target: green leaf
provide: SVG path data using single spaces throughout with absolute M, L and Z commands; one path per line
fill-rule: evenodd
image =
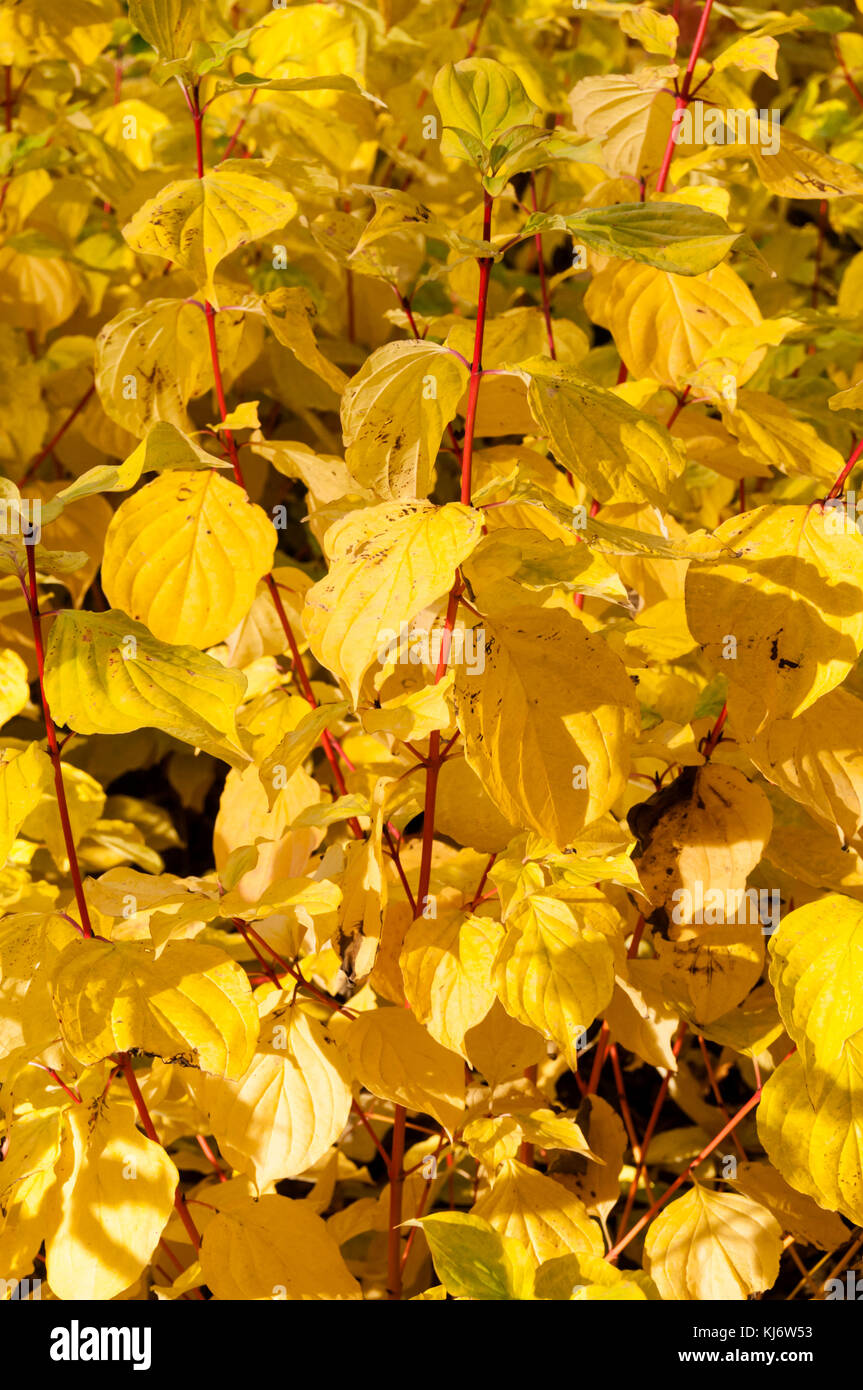
M 444 128 L 441 151 L 444 156 L 461 159 L 468 158 L 479 165 L 479 148 L 489 150 L 497 133 L 515 126 L 531 125 L 539 109 L 528 96 L 519 78 L 513 70 L 492 59 L 468 58 L 456 64 L 448 63 L 438 72 L 433 85 L 433 94 Z
M 459 1212 L 451 1212 L 432 1215 L 406 1224 L 420 1226 L 428 1241 L 436 1273 L 447 1291 L 453 1297 L 489 1301 L 514 1300 L 512 1270 L 508 1260 L 503 1237 L 486 1221 L 478 1217 Z
M 689 205 L 663 202 L 622 204 L 599 209 L 587 209 L 571 215 L 534 213 L 521 231 L 524 238 L 545 231 L 567 231 L 575 239 L 601 254 L 643 262 L 668 272 L 689 276 L 702 274 L 719 264 L 734 247 L 762 259 L 748 236 L 733 231 L 720 216 Z

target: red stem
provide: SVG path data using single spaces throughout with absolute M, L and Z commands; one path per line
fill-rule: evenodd
M 630 1186 L 618 1229 L 618 1240 L 625 1229 L 634 1203 L 641 1174 L 646 1172 L 646 1158 L 651 1138 L 657 1125 L 671 1079 L 671 1072 L 667 1071 L 663 1079 L 652 1110 L 641 1146 L 635 1173 Z M 683 1024 L 673 1050 L 675 1058 L 679 1055 L 686 1033 L 687 1026 Z
M 704 42 L 714 0 L 705 0 L 704 8 L 683 79 L 680 92 L 676 99 L 674 112 L 665 151 L 656 186 L 656 192 L 660 193 L 664 191 L 674 152 L 676 130 L 682 119 L 682 114 L 690 99 L 690 91 L 693 73 Z
M 688 385 L 681 394 L 678 399 L 675 406 L 666 422 L 666 429 L 670 429 L 674 423 L 687 402 L 691 389 Z
M 211 1147 L 204 1136 L 200 1134 L 196 1134 L 196 1140 L 203 1153 L 211 1164 L 218 1176 L 221 1182 L 227 1181 L 228 1179 Z
M 640 1158 L 641 1154 L 627 1097 L 616 1044 L 612 1043 L 609 1048 L 609 1054 L 623 1119 L 633 1156 L 636 1161 Z M 653 1191 L 646 1171 L 644 1175 L 645 1186 L 648 1196 L 648 1200 L 653 1201 Z
M 550 354 L 551 358 L 555 360 L 557 355 L 551 316 L 549 293 L 542 244 L 542 234 L 538 232 L 535 236 L 535 241 L 541 292 L 542 305 Z M 536 212 L 538 207 L 536 194 L 535 175 L 532 171 L 530 178 L 530 182 L 533 211 Z
M 761 1087 L 753 1095 L 701 1151 L 682 1174 L 674 1180 L 662 1195 L 608 1253 L 605 1257 L 609 1263 L 614 1263 L 622 1251 L 651 1220 L 668 1200 L 683 1184 L 698 1167 L 757 1105 L 761 1096 Z
M 352 1109 L 359 1118 L 366 1129 L 376 1148 L 379 1154 L 383 1159 L 388 1171 L 390 1167 L 390 1158 L 380 1141 L 370 1121 L 361 1107 L 355 1099 L 352 1103 Z
M 723 706 L 705 745 L 703 755 L 706 761 L 711 757 L 720 740 L 723 728 L 727 718 L 728 710 L 726 701 Z
M 163 1147 L 139 1087 L 128 1052 L 122 1052 L 117 1056 L 121 1066 L 145 1133 L 151 1141 Z M 201 1237 L 178 1188 L 174 1194 L 174 1207 L 197 1253 L 200 1249 Z M 204 1297 L 198 1290 L 199 1297 Z
M 405 1107 L 398 1105 L 395 1107 L 389 1164 L 389 1177 L 390 1187 L 388 1233 L 388 1300 L 400 1302 L 402 1290 L 401 1235 L 402 1209 L 406 1116 Z
M 486 258 L 480 258 L 480 284 L 462 458 L 461 501 L 468 506 L 471 500 L 471 466 L 478 393 L 482 372 L 481 361 L 489 282 L 492 261 Z M 401 1298 L 401 1268 L 399 1227 L 401 1222 L 405 1112 L 403 1107 L 397 1106 L 395 1111 L 390 1170 L 390 1195 L 388 1261 L 388 1294 L 390 1299 L 396 1300 Z M 437 785 L 442 760 L 439 729 L 430 734 L 426 771 L 422 848 L 416 907 L 418 916 L 426 905 L 431 874 Z M 440 656 L 434 682 L 442 680 L 449 660 L 450 638 L 457 611 L 462 580 L 457 576 L 449 597 Z M 483 240 L 490 240 L 493 198 L 484 190 Z
M 196 154 L 197 176 L 200 180 L 204 175 L 203 142 L 202 124 L 203 120 L 203 113 L 200 108 L 198 84 L 194 84 L 191 90 L 191 107 L 194 125 Z
M 93 383 L 84 394 L 59 428 L 28 467 L 19 484 L 20 489 L 24 487 L 35 475 L 42 463 L 50 454 L 54 448 L 92 396 L 95 390 L 95 383 Z
M 845 482 L 852 469 L 863 452 L 863 437 L 856 446 L 827 495 L 827 500 L 833 500 L 839 497 L 843 490 Z
M 834 52 L 843 72 L 847 84 L 849 88 L 859 105 L 863 108 L 863 94 L 853 79 L 849 70 L 846 62 L 842 55 L 835 37 L 833 43 Z
M 479 259 L 480 279 L 477 316 L 475 326 L 474 348 L 469 386 L 462 456 L 462 475 L 461 500 L 463 504 L 470 505 L 471 493 L 472 452 L 479 390 L 482 373 L 481 360 L 490 276 L 493 261 L 489 258 Z M 491 236 L 491 222 L 493 197 L 484 190 L 483 240 L 489 241 Z
M 35 544 L 25 545 L 28 568 L 28 582 L 25 588 L 36 654 L 40 694 L 49 752 L 53 768 L 57 802 L 67 856 L 82 928 L 85 936 L 91 939 L 94 934 L 89 917 L 71 825 L 62 774 L 61 755 L 44 685 L 44 651 L 38 602 L 35 553 Z
M 727 1108 L 722 1098 L 718 1083 L 712 1065 L 704 1037 L 700 1035 L 698 1040 L 710 1086 L 718 1107 L 726 1120 L 730 1119 Z M 747 1155 L 737 1135 L 732 1133 L 733 1141 L 743 1162 L 747 1162 Z
M 245 110 L 237 126 L 234 131 L 224 152 L 221 158 L 224 161 L 230 157 L 237 142 L 243 130 L 258 92 L 258 87 L 252 91 Z
M 267 574 L 264 581 L 267 586 L 291 652 L 294 670 L 303 693 L 312 708 L 318 707 L 294 634 L 287 617 L 273 575 Z M 228 414 L 215 327 L 215 308 L 207 301 L 204 307 L 207 324 L 212 368 L 220 418 L 224 422 Z M 321 743 L 330 765 L 340 794 L 346 794 L 347 788 L 330 735 L 326 730 L 322 735 Z M 225 429 L 222 433 L 236 482 L 248 494 L 236 444 L 231 429 Z M 354 817 L 347 823 L 356 839 L 364 838 L 358 820 Z M 201 138 L 200 121 L 196 116 L 196 146 L 200 164 Z M 197 112 L 197 92 L 195 92 L 193 114 Z
M 586 1094 L 595 1094 L 607 1053 L 609 1042 L 610 1030 L 607 1022 L 603 1022 L 596 1046 L 596 1051 Z

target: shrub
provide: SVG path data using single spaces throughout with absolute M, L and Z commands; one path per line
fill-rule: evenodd
M 432 0 L 310 4 L 215 0 L 23 0 L 0 13 L 6 132 L 0 135 L 1 483 L 0 533 L 0 908 L 3 1148 L 0 1265 L 6 1297 L 44 1285 L 56 1299 L 739 1299 L 841 1296 L 863 1223 L 859 1093 L 863 918 L 863 550 L 852 483 L 860 427 L 863 43 L 854 6 L 749 8 Z

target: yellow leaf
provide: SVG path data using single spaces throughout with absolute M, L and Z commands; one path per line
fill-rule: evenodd
M 463 1212 L 450 1211 L 410 1222 L 422 1229 L 429 1244 L 436 1272 L 447 1292 L 454 1298 L 478 1301 L 517 1300 L 521 1295 L 520 1290 L 530 1279 L 530 1257 L 514 1240 L 501 1236 L 485 1220 Z
M 538 1262 L 568 1253 L 602 1255 L 604 1248 L 600 1227 L 589 1218 L 581 1201 L 552 1179 L 510 1158 L 505 1161 L 492 1187 L 473 1207 L 472 1214 L 485 1220 L 502 1236 L 511 1238 L 525 1246 Z
M 50 758 L 40 749 L 38 744 L 32 743 L 23 750 L 5 749 L 0 757 L 0 868 L 7 862 L 12 845 L 27 818 L 54 784 L 53 770 Z
M 806 1072 L 800 1052 L 784 1060 L 765 1084 L 757 1114 L 758 1135 L 771 1163 L 794 1189 L 812 1198 L 821 1207 L 842 1214 L 857 1226 L 863 1222 L 863 1090 L 860 1083 L 863 1064 L 858 1047 L 849 1043 L 847 1054 L 836 1077 L 823 1076 L 817 1102 L 813 1103 L 808 1087 L 812 1072 Z
M 414 1111 L 424 1111 L 433 1116 L 452 1134 L 464 1114 L 464 1062 L 459 1056 L 433 1039 L 406 1008 L 389 1007 L 367 1011 L 351 1022 L 344 1035 L 344 1043 L 351 1068 L 361 1085 L 373 1094 Z
M 766 859 L 782 872 L 815 888 L 847 891 L 852 896 L 859 896 L 863 890 L 863 861 L 860 842 L 849 841 L 843 844 L 834 827 L 828 827 L 808 814 L 802 806 L 773 788 L 769 799 L 774 809 L 774 829 L 765 854 Z
M 714 70 L 719 72 L 730 66 L 735 66 L 744 71 L 760 71 L 765 73 L 775 81 L 777 80 L 776 62 L 779 46 L 777 40 L 769 35 L 756 33 L 742 36 L 736 39 L 720 53 L 713 63 Z
M 669 86 L 664 69 L 643 68 L 634 74 L 625 76 L 609 75 L 587 77 L 576 83 L 568 98 L 572 113 L 574 129 L 580 134 L 602 138 L 602 167 L 612 174 L 646 177 L 660 167 L 674 112 L 674 97 L 662 88 Z
M 43 1241 L 48 1205 L 57 1180 L 56 1173 L 61 1150 L 62 1111 L 57 1108 L 30 1110 L 15 1118 L 8 1131 L 8 1142 L 0 1179 L 0 1205 L 3 1215 L 0 1237 L 0 1264 L 7 1280 L 24 1278 L 30 1275 Z
M 174 1193 L 180 1176 L 165 1149 L 142 1134 L 136 1127 L 134 1112 L 126 1105 L 109 1099 L 70 1107 L 64 1114 L 66 1129 L 58 1170 L 57 1218 L 46 1238 L 47 1281 L 58 1299 L 112 1299 L 134 1283 L 147 1265 L 172 1212 Z
M 831 1251 L 845 1243 L 848 1233 L 844 1224 L 835 1214 L 826 1212 L 809 1196 L 794 1190 L 775 1168 L 764 1162 L 747 1162 L 738 1164 L 735 1185 L 747 1196 L 769 1209 L 779 1222 L 783 1232 L 825 1251 Z
M 579 1125 L 569 1118 L 546 1109 L 523 1113 L 500 1115 L 474 1120 L 463 1129 L 463 1136 L 473 1156 L 492 1171 L 507 1159 L 515 1158 L 522 1140 L 546 1150 L 559 1150 L 595 1158 Z
M 93 130 L 103 138 L 110 147 L 127 155 L 136 168 L 143 171 L 149 169 L 153 162 L 151 147 L 153 134 L 171 124 L 169 116 L 154 106 L 139 99 L 121 101 L 98 112 L 93 122 Z
M 504 817 L 465 758 L 450 755 L 442 765 L 438 780 L 436 810 L 436 826 L 440 833 L 454 840 L 457 844 L 488 853 L 496 853 L 504 849 L 518 831 L 518 827 Z
M 102 814 L 106 797 L 102 785 L 87 772 L 65 761 L 62 765 L 62 778 L 73 842 L 77 845 L 81 838 L 91 830 Z M 67 873 L 69 869 L 66 842 L 59 813 L 56 786 L 45 784 L 38 803 L 28 815 L 22 827 L 22 834 L 29 839 L 45 843 L 58 868 Z
M 724 411 L 723 418 L 729 431 L 736 436 L 742 453 L 760 464 L 771 463 L 785 472 L 800 474 L 832 483 L 843 467 L 844 459 L 838 451 L 821 438 L 813 425 L 806 421 L 797 419 L 787 405 L 764 392 L 746 390 L 738 394 L 735 409 Z
M 211 424 L 210 428 L 217 430 L 229 430 L 236 431 L 244 429 L 260 429 L 260 423 L 258 412 L 259 401 L 250 401 L 241 404 L 227 414 L 224 420 Z
M 50 58 L 81 64 L 85 69 L 93 64 L 111 39 L 113 10 L 105 5 L 87 0 L 71 0 L 60 11 L 52 0 L 29 0 L 6 8 L 0 18 L 0 64 L 23 66 Z
M 164 61 L 185 57 L 192 40 L 201 36 L 199 11 L 182 0 L 129 0 L 129 19 L 141 35 L 157 52 Z
M 681 447 L 657 421 L 633 408 L 610 391 L 595 385 L 574 370 L 535 358 L 519 368 L 529 378 L 529 400 L 532 412 L 548 438 L 556 460 L 583 482 L 591 496 L 601 503 L 649 501 L 661 506 L 666 503 L 669 486 L 685 467 L 685 456 Z
M 823 200 L 863 194 L 863 174 L 853 165 L 829 155 L 783 125 L 779 128 L 778 121 L 772 139 L 765 138 L 763 131 L 764 122 L 759 122 L 759 140 L 734 147 L 736 153 L 744 151 L 753 159 L 758 176 L 774 196 L 783 198 Z M 778 134 L 778 148 L 773 148 Z
M 253 172 L 255 163 L 230 159 L 200 178 L 175 181 L 142 205 L 122 231 L 125 239 L 135 252 L 160 256 L 186 269 L 203 288 L 209 303 L 220 307 L 214 277 L 219 263 L 236 249 L 285 226 L 297 213 L 297 203 L 291 194 Z
M 615 262 L 594 277 L 584 298 L 584 307 L 594 321 L 608 328 L 630 373 L 638 377 L 650 377 L 678 390 L 689 384 L 687 378 L 701 365 L 709 349 L 726 329 L 760 324 L 761 314 L 748 287 L 736 272 L 724 263 L 699 276 L 680 276 L 632 261 Z M 762 347 L 751 353 L 737 374 L 738 385 L 750 379 L 767 350 Z
M 278 536 L 264 510 L 249 501 L 242 488 L 213 472 L 172 470 L 155 479 L 119 506 L 106 536 L 101 582 L 110 604 L 143 622 L 160 641 L 186 643 L 205 649 L 227 637 L 252 607 L 257 581 L 270 570 Z
M 370 506 L 335 523 L 326 533 L 325 546 L 330 565 L 329 574 L 307 592 L 303 623 L 310 647 L 317 659 L 347 684 L 356 705 L 364 676 L 380 653 L 419 612 L 451 590 L 457 566 L 469 555 L 480 536 L 482 514 L 454 502 L 438 508 L 424 502 Z
M 465 1034 L 484 1019 L 496 998 L 490 977 L 501 930 L 495 922 L 455 910 L 442 912 L 438 918 L 418 918 L 407 931 L 399 961 L 407 999 L 419 1020 L 443 1046 L 469 1060 L 465 1043 Z
M 204 1230 L 200 1254 L 201 1273 L 216 1299 L 232 1301 L 287 1300 L 293 1301 L 361 1299 L 360 1287 L 347 1268 L 336 1243 L 320 1216 L 305 1202 L 269 1194 L 257 1200 L 248 1199 L 216 1214 Z
M 630 824 L 642 843 L 636 866 L 642 887 L 652 906 L 665 908 L 677 927 L 699 921 L 711 926 L 731 922 L 761 923 L 755 906 L 742 896 L 749 874 L 757 867 L 772 830 L 772 812 L 765 793 L 736 769 L 713 763 L 700 768 L 688 767 L 672 783 L 630 812 Z
M 614 955 L 606 935 L 588 922 L 580 922 L 567 902 L 534 893 L 510 917 L 493 965 L 493 983 L 503 1006 L 513 1017 L 555 1042 L 573 1070 L 577 1066 L 578 1051 L 592 1022 L 611 1000 L 614 982 Z
M 225 1159 L 235 1168 L 252 1176 L 260 1190 L 281 1179 L 293 1177 L 313 1167 L 338 1139 L 346 1124 L 352 1102 L 351 1079 L 338 1048 L 321 1025 L 286 997 L 275 993 L 267 999 L 267 1010 L 262 1019 L 262 1033 L 254 1056 L 246 1072 L 235 1080 L 203 1075 L 191 1081 L 194 1096 L 207 1114 L 209 1126 Z
M 672 1042 L 678 1030 L 679 1020 L 656 987 L 656 981 L 642 969 L 650 962 L 627 961 L 627 979 L 617 977 L 613 997 L 604 1014 L 614 1036 L 621 1044 L 651 1066 L 667 1068 L 672 1073 L 678 1069 L 672 1048 Z
M 280 344 L 289 348 L 298 360 L 324 380 L 340 396 L 348 384 L 348 377 L 319 350 L 312 326 L 317 310 L 312 296 L 301 287 L 287 287 L 266 293 L 259 302 L 267 324 Z
M 698 1025 L 707 1025 L 722 1017 L 744 1000 L 760 979 L 764 960 L 764 936 L 761 924 L 724 923 L 716 926 L 699 926 L 694 936 L 679 940 L 654 940 L 657 962 L 645 962 L 650 967 L 655 967 L 665 997 Z
M 524 1025 L 507 1013 L 496 997 L 491 1009 L 484 1019 L 466 1034 L 465 1043 L 471 1065 L 483 1075 L 492 1088 L 521 1076 L 527 1068 L 538 1064 L 547 1054 L 547 1045 L 542 1035 L 533 1028 Z
M 155 422 L 167 421 L 182 431 L 192 427 L 185 404 L 205 391 L 213 380 L 206 332 L 202 333 L 200 310 L 182 300 L 156 298 L 139 307 L 127 308 L 103 325 L 96 340 L 95 379 L 100 402 L 110 419 L 141 438 Z M 221 348 L 225 346 L 223 323 L 225 316 L 220 314 L 216 320 L 217 335 L 223 329 Z
M 858 1035 L 863 1026 L 863 904 L 838 894 L 829 894 L 784 916 L 770 943 L 770 976 L 786 1031 L 797 1045 L 805 1072 L 810 1099 L 817 1105 L 824 1089 L 834 1082 L 845 1061 L 856 1071 L 860 1058 Z
M 545 1262 L 535 1273 L 534 1294 L 537 1299 L 560 1301 L 643 1301 L 659 1297 L 649 1277 L 640 1271 L 625 1274 L 596 1255 L 581 1254 L 559 1256 Z
M 485 645 L 485 669 L 481 674 L 462 664 L 457 667 L 454 687 L 458 724 L 464 735 L 466 759 L 507 821 L 536 830 L 563 849 L 585 824 L 604 815 L 623 789 L 628 775 L 629 745 L 639 728 L 637 700 L 622 663 L 600 638 L 589 634 L 582 622 L 562 611 L 522 608 L 481 621 Z
M 245 691 L 245 676 L 229 670 L 194 647 L 179 647 L 155 640 L 146 627 L 114 609 L 105 613 L 76 613 L 65 609 L 53 623 L 45 661 L 45 686 L 54 719 L 79 733 L 122 734 L 146 727 L 156 728 L 242 768 L 249 759 L 240 746 L 235 713 Z
M 676 51 L 679 34 L 677 22 L 671 15 L 659 15 L 647 5 L 643 4 L 624 11 L 619 18 L 621 31 L 639 42 L 647 52 L 673 59 Z
M 383 798 L 388 780 L 382 777 L 375 785 L 371 807 L 373 822 L 368 837 L 348 846 L 342 882 L 343 899 L 339 916 L 338 931 L 335 940 L 344 970 L 351 981 L 365 978 L 371 970 L 378 952 L 389 890 L 384 868 L 382 843 L 383 829 Z
M 0 648 L 0 727 L 22 711 L 29 701 L 30 695 L 26 664 L 12 648 Z
M 484 538 L 465 566 L 465 576 L 474 592 L 477 604 L 483 612 L 503 611 L 535 601 L 538 606 L 554 606 L 570 609 L 568 594 L 575 591 L 624 603 L 627 598 L 623 585 L 609 563 L 593 553 L 591 547 L 580 544 L 574 533 L 569 541 L 545 536 L 532 529 L 505 526 L 494 530 Z
M 324 731 L 333 728 L 344 716 L 348 709 L 347 701 L 339 701 L 319 706 L 308 711 L 293 730 L 289 731 L 284 737 L 264 759 L 259 768 L 261 782 L 267 794 L 269 810 L 273 809 L 279 791 L 302 764 L 319 742 Z
M 43 336 L 70 318 L 81 298 L 82 290 L 80 275 L 70 263 L 58 257 L 31 255 L 7 245 L 0 249 L 0 307 L 4 322 Z
M 50 972 L 62 951 L 79 936 L 71 922 L 59 914 L 42 912 L 7 914 L 0 926 L 0 1056 L 7 1057 L 18 1048 L 31 1047 L 39 1051 L 58 1037 L 58 1028 L 49 988 Z
M 135 1049 L 233 1078 L 241 1076 L 251 1062 L 258 1034 L 258 1016 L 245 972 L 218 947 L 196 943 L 169 942 L 157 961 L 152 947 L 133 941 L 76 940 L 66 949 L 56 966 L 52 981 L 52 992 L 62 1035 L 70 1052 L 81 1062 L 92 1063 L 108 1057 L 115 1051 Z
M 341 412 L 347 464 L 354 481 L 386 500 L 425 497 L 430 490 L 434 464 L 446 426 L 453 417 L 469 377 L 469 369 L 458 355 L 439 345 L 422 341 L 402 341 L 387 344 L 372 353 L 344 391 Z
M 235 769 L 229 773 L 221 798 L 214 828 L 214 855 L 217 871 L 222 872 L 231 852 L 253 843 L 258 849 L 257 865 L 241 877 L 237 890 L 248 902 L 255 902 L 269 886 L 284 877 L 295 877 L 305 873 L 311 855 L 323 836 L 323 831 L 306 828 L 291 831 L 291 824 L 303 810 L 321 802 L 322 787 L 300 767 L 279 792 L 271 811 L 256 766 L 250 765 L 242 773 Z
M 860 750 L 860 732 L 863 727 L 863 703 L 846 689 L 838 688 L 821 697 L 817 702 L 792 719 L 776 720 L 747 748 L 747 753 L 766 778 L 795 800 L 804 804 L 829 826 L 837 826 L 846 840 L 857 838 L 863 829 L 863 769 Z
M 686 577 L 687 621 L 711 665 L 727 677 L 729 717 L 735 733 L 747 740 L 757 735 L 771 719 L 783 719 L 801 713 L 844 680 L 863 648 L 863 549 L 856 531 L 844 535 L 832 525 L 828 510 L 816 503 L 808 507 L 773 504 L 731 518 L 716 529 L 716 538 L 733 548 L 736 558 L 714 565 L 691 564 Z
M 741 1300 L 771 1288 L 778 1275 L 782 1244 L 780 1226 L 768 1209 L 744 1196 L 710 1190 L 696 1183 L 688 1193 L 672 1202 L 650 1225 L 645 1242 L 645 1266 L 664 1300 L 680 1301 Z
M 447 729 L 453 722 L 451 702 L 454 673 L 451 667 L 437 684 L 425 686 L 417 690 L 385 700 L 376 708 L 359 711 L 363 726 L 368 733 L 387 732 L 404 741 L 427 738 L 432 731 Z

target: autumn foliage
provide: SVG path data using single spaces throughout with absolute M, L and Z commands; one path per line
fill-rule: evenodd
M 17 0 L 0 8 L 0 468 L 0 1278 L 6 1298 L 131 1299 L 807 1300 L 837 1297 L 863 1246 L 863 541 L 855 489 L 863 416 L 863 6 L 552 0 L 286 0 Z

